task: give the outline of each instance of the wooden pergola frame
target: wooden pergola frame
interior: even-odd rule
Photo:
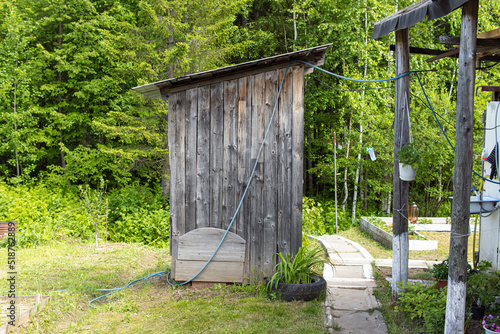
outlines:
[[[457,94],[456,137],[453,183],[453,205],[451,214],[452,226],[450,240],[449,273],[445,333],[464,333],[465,303],[467,272],[467,241],[470,213],[470,196],[473,154],[473,119],[475,72],[477,60],[499,62],[500,57],[494,54],[500,53],[500,28],[477,35],[477,28],[479,0],[422,0],[375,23],[372,39],[395,31],[395,40],[396,76],[409,72],[410,53],[428,54],[433,55],[428,62],[447,57],[459,57],[459,64]],[[392,284],[393,294],[396,298],[401,291],[397,286],[400,281],[408,282],[408,182],[400,180],[397,160],[395,161],[393,179],[394,194],[393,217],[393,251]],[[452,48],[444,51],[425,49],[409,48],[409,27],[428,18],[429,20],[444,16],[462,6],[461,37],[441,37],[439,43],[457,45]],[[407,75],[396,82],[394,133],[394,157],[401,146],[408,142],[409,136],[408,124],[402,121],[409,95],[409,79]]]

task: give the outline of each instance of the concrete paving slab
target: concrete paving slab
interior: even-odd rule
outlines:
[[[386,334],[387,328],[382,316],[379,311],[371,312],[380,305],[372,293],[376,285],[373,275],[371,263],[375,259],[360,244],[339,236],[329,236],[325,235],[317,238],[324,245],[328,252],[331,260],[335,267],[325,266],[323,275],[327,281],[328,294],[324,304],[324,323],[329,333],[363,333]],[[389,260],[391,265],[393,260]]]
[[[373,295],[373,288],[358,289],[332,288],[330,292],[331,304],[334,310],[348,310],[363,311],[370,310],[374,308],[379,307],[379,303]]]
[[[387,334],[387,328],[382,315],[378,310],[371,313],[367,312],[333,310],[331,315],[333,320],[334,325],[329,331],[330,333],[347,334]]]
[[[363,254],[359,253],[360,252],[346,253],[328,252],[332,260],[340,262],[344,262],[346,258],[347,259],[364,259],[369,260],[364,257]]]
[[[376,283],[374,280],[370,279],[338,279],[334,278],[327,281],[327,284],[329,288],[341,288],[364,289],[368,287],[376,287]]]
[[[333,240],[329,242],[328,248],[330,249],[335,253],[357,253],[359,252],[357,248],[356,249],[353,245],[337,240]]]
[[[361,266],[336,266],[334,270],[333,271],[333,276],[336,278],[366,278],[363,274],[363,267]]]

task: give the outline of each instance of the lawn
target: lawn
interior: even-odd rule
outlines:
[[[388,259],[392,258],[392,249],[385,247],[375,240],[358,226],[345,231],[339,232],[339,235],[346,238],[354,241],[362,245],[374,258],[383,259]],[[438,240],[438,249],[430,251],[409,251],[409,259],[415,259],[433,261],[441,261],[448,258],[449,251],[450,233],[448,232],[418,232],[431,240]],[[468,261],[473,262],[473,234],[470,235],[468,242]],[[476,249],[479,241],[479,232],[476,235]]]
[[[170,261],[167,250],[133,244],[118,243],[103,245],[96,249],[95,245],[55,243],[50,245],[29,249],[19,249],[16,255],[17,273],[16,293],[20,295],[47,294],[52,296],[52,300],[22,332],[27,333],[324,333],[321,302],[274,302],[267,299],[262,285],[218,285],[212,288],[195,290],[189,287],[172,287],[167,283],[165,274],[157,280],[130,287],[93,303],[96,309],[89,307],[89,301],[105,293],[94,290],[98,288],[115,288],[123,286],[135,279],[169,269]],[[7,290],[6,270],[0,272],[0,289]],[[2,315],[2,323],[7,318]]]

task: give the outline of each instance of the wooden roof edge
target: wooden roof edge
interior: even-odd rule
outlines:
[[[423,5],[428,2],[430,2],[433,0],[422,0],[402,9],[379,20],[374,23],[374,26],[381,24],[394,18],[398,16],[400,16],[410,11]]]
[[[331,43],[310,48],[273,56],[238,64],[228,66],[212,70],[204,71],[164,80],[132,88],[134,90],[145,95],[150,98],[161,98],[160,90],[168,90],[175,87],[178,87],[195,82],[219,77],[221,78],[225,76],[236,72],[254,70],[261,67],[263,71],[268,67],[275,66],[281,64],[287,64],[295,60],[304,60],[316,66],[324,64],[326,50],[333,44]]]
[[[433,20],[444,16],[458,8],[469,0],[421,0],[386,17],[374,23],[372,37],[370,38],[375,39],[386,35],[393,31],[397,31],[403,29],[408,28],[426,19]]]

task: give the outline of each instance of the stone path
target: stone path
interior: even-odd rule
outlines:
[[[328,294],[324,306],[325,316],[324,323],[330,333],[345,334],[353,333],[360,334],[387,334],[387,328],[382,315],[376,308],[380,306],[373,294],[373,289],[377,286],[373,276],[372,263],[380,267],[392,267],[392,259],[374,259],[371,254],[358,243],[336,235],[325,235],[320,237],[313,237],[324,245],[327,250],[334,267],[325,266],[323,274],[328,286]],[[409,260],[409,268],[428,268],[441,261]]]
[[[376,285],[373,275],[371,264],[374,259],[361,245],[339,236],[330,236],[326,235],[317,238],[326,248],[335,267],[325,266],[324,277],[327,282],[329,292],[325,302],[325,324],[330,333],[383,334],[387,333],[387,328],[382,315],[379,311],[373,309],[379,307],[379,303],[373,295],[373,289]]]

